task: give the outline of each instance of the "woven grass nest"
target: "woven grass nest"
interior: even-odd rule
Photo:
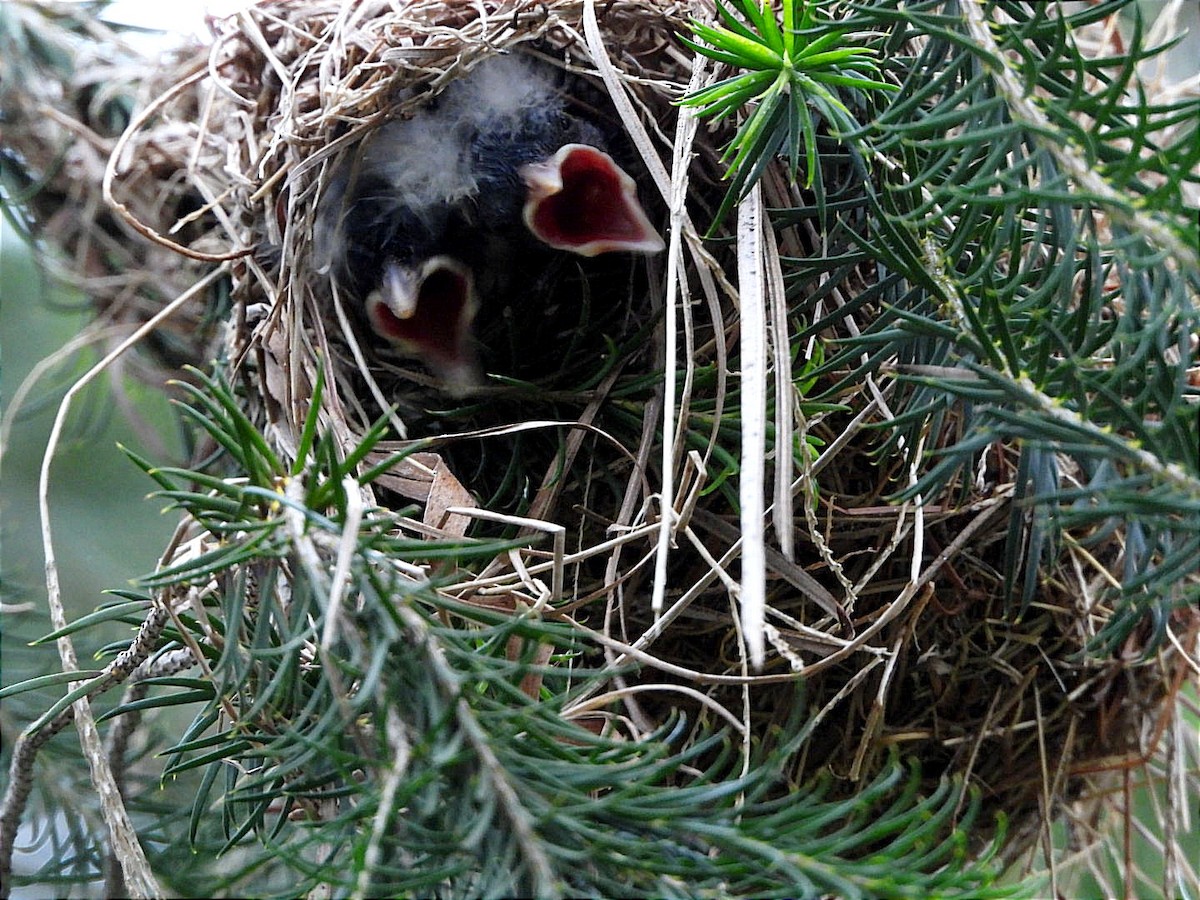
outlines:
[[[364,489],[366,503],[407,511],[410,534],[436,539],[528,536],[531,546],[443,577],[441,589],[466,603],[574,620],[597,632],[594,662],[637,664],[613,683],[638,688],[612,707],[609,726],[643,734],[680,709],[694,722],[724,725],[716,706],[741,723],[744,740],[770,745],[773,731],[802,702],[814,727],[790,774],[798,783],[826,768],[846,793],[879,770],[893,749],[920,760],[929,791],[947,774],[980,786],[988,808],[1005,811],[1027,839],[1009,843],[1011,853],[1033,840],[1051,807],[1093,796],[1156,747],[1187,661],[1172,651],[1140,666],[1140,632],[1107,661],[1081,654],[1108,614],[1095,598],[1121,553],[1120,535],[1060,561],[1023,612],[1007,600],[1002,558],[1015,476],[1014,456],[1002,445],[983,453],[977,479],[925,508],[886,500],[909,482],[880,425],[892,417],[887,382],[842,383],[835,372],[805,390],[841,407],[805,415],[798,396],[790,399],[797,454],[788,464],[772,457],[767,470],[791,491],[790,535],[768,527],[766,666],[750,667],[736,611],[741,566],[734,468],[740,449],[740,324],[732,217],[714,239],[701,238],[724,191],[719,154],[730,133],[680,122],[677,101],[693,79],[693,55],[676,40],[693,11],[689,4],[544,2],[291,3],[280,0],[224,22],[205,65],[192,65],[128,133],[116,155],[111,194],[138,226],[180,246],[178,268],[226,266],[233,310],[217,342],[197,331],[193,360],[222,356],[227,377],[276,452],[291,462],[321,376],[320,425],[348,453],[382,416],[391,427],[366,464],[432,437]],[[419,365],[373,340],[337,302],[313,255],[317,205],[336,167],[373,128],[416,109],[489,56],[527,54],[572,72],[607,102],[601,114],[627,134],[640,196],[670,245],[663,255],[620,260],[618,275],[599,279],[578,309],[498,314],[512,351],[495,355],[487,384],[466,398],[449,395]],[[861,299],[877,274],[869,263],[847,267],[840,282],[809,283],[776,298],[785,334],[824,319],[818,340],[793,341],[775,360],[794,367],[781,383],[794,385],[818,346],[861,333],[876,307]],[[775,227],[761,262],[775,284],[823,239],[815,218]],[[780,167],[761,180],[765,208],[807,207]],[[671,478],[663,477],[664,383],[672,383]],[[955,415],[949,413],[924,448],[931,452],[956,440]],[[664,489],[676,514],[669,547],[659,545]],[[661,615],[652,610],[657,552],[666,551]],[[557,529],[564,543],[555,557],[544,537]],[[826,180],[850,177],[830,162]]]

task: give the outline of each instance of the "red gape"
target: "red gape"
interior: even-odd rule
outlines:
[[[417,272],[391,264],[387,266],[380,288],[371,294],[367,302],[368,318],[375,331],[423,360],[451,385],[465,386],[475,380],[475,355],[470,340],[470,326],[476,311],[473,279],[469,270],[455,259],[438,255],[426,261]]]
[[[665,247],[637,200],[635,183],[607,153],[585,144],[566,144],[546,160],[521,167],[520,172],[529,190],[523,212],[525,224],[537,238],[553,248],[565,250],[587,257],[614,251],[656,253]]]

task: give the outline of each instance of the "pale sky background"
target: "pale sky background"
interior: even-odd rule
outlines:
[[[250,0],[115,0],[105,10],[104,16],[105,20],[159,30],[189,34],[204,38],[209,35],[204,23],[205,12],[219,17],[231,14],[250,4]]]

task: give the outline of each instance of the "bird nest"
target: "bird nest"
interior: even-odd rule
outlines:
[[[914,481],[906,450],[886,438],[894,386],[886,379],[849,382],[836,370],[805,384],[804,366],[827,346],[865,331],[875,310],[873,261],[847,266],[836,281],[798,278],[807,251],[854,250],[853,226],[824,234],[811,203],[779,166],[761,179],[763,208],[810,212],[777,219],[756,257],[768,286],[781,395],[771,405],[793,437],[769,455],[776,511],[766,542],[766,665],[755,671],[747,658],[737,603],[743,571],[737,485],[745,367],[732,224],[703,239],[724,190],[718,149],[731,135],[680,117],[679,97],[712,76],[679,41],[691,7],[649,0],[615,3],[414,2],[403,6],[372,0],[357,4],[267,2],[222,24],[206,61],[185,66],[118,143],[110,176],[112,196],[128,223],[179,255],[176,270],[220,266],[233,306],[218,346],[227,379],[276,454],[292,463],[317,397],[319,429],[347,456],[381,420],[388,430],[362,463],[385,468],[364,491],[365,503],[402,512],[402,529],[432,541],[501,536],[514,546],[485,564],[438,570],[438,589],[458,602],[573,623],[594,636],[595,665],[609,664],[623,688],[608,726],[645,734],[681,708],[700,724],[734,721],[745,742],[766,742],[802,702],[811,727],[788,775],[798,782],[828,768],[847,792],[879,771],[894,748],[920,760],[929,786],[951,773],[981,787],[988,806],[1032,827],[1060,804],[1095,792],[1105,773],[1120,774],[1155,751],[1186,668],[1185,655],[1168,650],[1152,664],[1135,665],[1148,634],[1139,629],[1111,659],[1083,654],[1110,612],[1098,601],[1122,552],[1118,535],[1087,549],[1070,535],[1026,610],[1013,603],[1002,572],[1017,473],[1012,448],[987,447],[975,477],[923,505],[887,499]],[[485,383],[463,396],[446,392],[436,377],[362,328],[347,297],[336,293],[314,247],[322,198],[343,161],[381,124],[409,115],[495,54],[521,54],[568,72],[599,99],[597,114],[621,130],[642,201],[669,243],[662,255],[624,258],[588,282],[563,274],[581,301],[493,310]],[[954,413],[925,438],[927,454],[957,440]],[[823,171],[830,184],[848,176],[832,158]],[[197,339],[191,357],[203,361],[213,350]],[[180,308],[200,319],[204,296]],[[1194,641],[1196,618],[1175,627]]]

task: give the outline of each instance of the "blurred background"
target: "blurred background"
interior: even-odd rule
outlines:
[[[91,318],[86,297],[55,282],[40,256],[42,250],[28,246],[11,221],[0,222],[0,405],[5,439],[0,467],[0,600],[4,605],[0,667],[5,685],[58,667],[53,645],[30,647],[28,642],[48,631],[37,488],[48,433],[66,389],[103,355],[93,345],[63,352]],[[129,588],[133,579],[152,570],[176,523],[174,514],[163,515],[161,502],[146,497],[155,486],[118,448],[119,443],[158,463],[176,464],[183,445],[162,384],[146,384],[117,367],[102,376],[73,403],[51,472],[51,522],[68,618],[83,616],[104,599],[104,590]],[[1171,80],[1191,80],[1200,91],[1200,3],[1141,0],[1142,12],[1170,35],[1188,31],[1169,61]],[[148,28],[203,35],[203,8],[226,14],[239,3],[118,1],[106,13],[112,21]],[[28,722],[27,709],[48,706],[58,691],[35,692],[0,707],[0,728],[6,745]],[[128,637],[129,626],[114,624],[107,631],[89,632],[79,644],[81,666],[87,668],[98,641]],[[1152,836],[1138,835],[1134,841],[1150,872],[1161,850]],[[1104,896],[1087,871],[1080,871],[1076,897]],[[36,871],[39,853],[18,857],[18,871]],[[52,885],[43,890],[28,888],[13,894],[24,898],[55,895]],[[1194,831],[1189,840],[1192,862],[1200,857],[1200,836]],[[1142,806],[1157,802],[1152,792],[1143,792]],[[69,752],[75,737],[68,733],[63,752]],[[164,38],[146,35],[148,48]],[[1164,23],[1162,13],[1179,19]]]

